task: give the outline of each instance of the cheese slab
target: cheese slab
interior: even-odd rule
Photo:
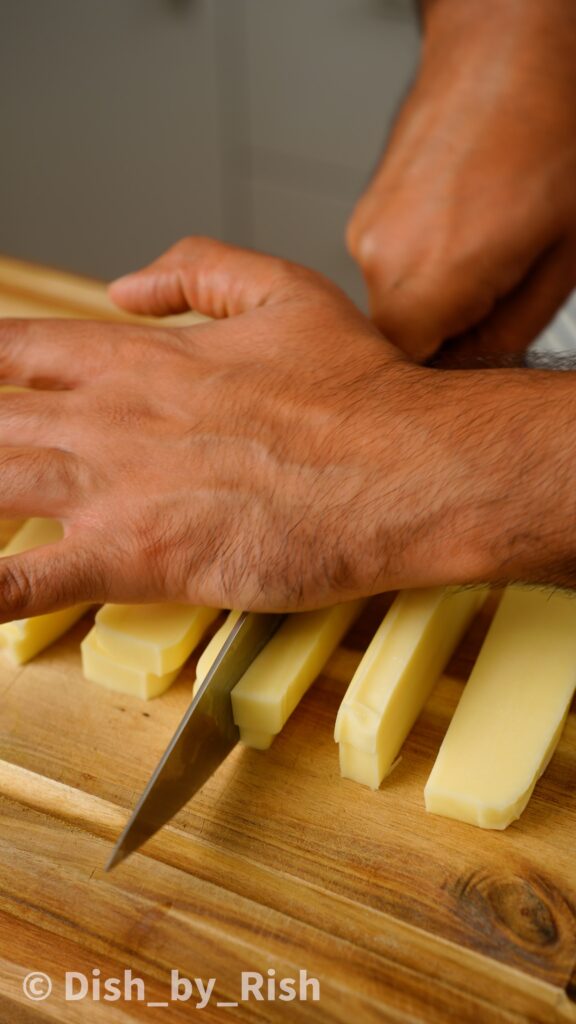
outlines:
[[[425,788],[425,803],[427,811],[461,820],[484,828],[503,829],[521,815],[540,776],[548,764],[561,733],[576,686],[576,601],[573,596],[546,590],[509,587],[504,595],[446,734]]]
[[[240,730],[242,742],[260,749],[267,749],[310,686],[318,676],[348,630],[361,612],[367,600],[356,600],[317,611],[291,614],[287,618],[232,691],[232,703],[234,719]],[[236,611],[231,613],[197,663],[197,689],[240,614]]]
[[[393,764],[403,743],[430,694],[435,683],[487,595],[487,589],[465,590],[439,587],[404,591],[397,596],[373,638],[352,679],[339,709],[335,726],[335,739],[339,744],[340,769],[342,776],[377,789]]]
[[[252,732],[278,734],[307,690],[321,672],[330,657],[365,605],[365,600],[357,600],[317,611],[292,614],[287,618],[232,691],[232,704],[235,723],[242,729]]]
[[[99,642],[97,627],[93,627],[81,643],[82,667],[84,676],[88,681],[96,683],[112,690],[147,700],[155,698],[165,692],[175,680],[181,670],[182,665],[172,671],[162,675],[151,673],[129,664],[123,664],[112,658],[102,648]]]
[[[89,604],[83,604],[42,615],[18,620],[0,625],[0,651],[17,665],[25,664],[69,630],[85,613],[89,609]],[[59,522],[51,519],[33,518],[26,521],[14,535],[2,551],[2,556],[14,555],[39,546],[57,542],[63,537],[63,531]]]
[[[160,677],[181,667],[199,643],[208,628],[221,613],[217,609],[166,602],[153,604],[132,605],[108,604],[99,609],[95,618],[100,649],[112,659],[130,667]]]

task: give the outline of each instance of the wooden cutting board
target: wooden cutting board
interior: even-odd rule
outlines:
[[[576,710],[571,713],[563,738],[524,815],[505,832],[492,832],[425,814],[423,787],[489,620],[490,607],[480,614],[405,745],[400,763],[377,793],[340,778],[333,726],[341,695],[387,603],[377,598],[266,754],[239,747],[174,822],[109,876],[102,871],[108,852],[190,698],[194,660],[167,694],[149,703],[114,694],[87,682],[81,676],[79,642],[90,626],[89,615],[65,638],[21,670],[0,662],[0,1022],[189,1021],[194,1003],[147,1006],[170,999],[170,971],[216,981],[211,1001],[198,1018],[210,1022],[424,1022],[576,1022]],[[79,315],[103,319],[115,316],[99,285],[9,261],[0,261],[0,315]],[[320,1002],[247,1002],[235,1007],[216,1004],[238,1000],[242,970],[294,977],[301,969],[320,981]],[[145,1001],[64,1001],[64,972],[81,971],[91,982],[96,967],[103,977],[121,977],[128,968],[145,983]],[[35,1004],[24,997],[21,982],[33,970],[53,976],[53,995]]]

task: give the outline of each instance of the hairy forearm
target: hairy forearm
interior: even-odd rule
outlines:
[[[394,493],[395,536],[403,539],[399,567],[406,587],[426,574],[426,584],[526,581],[576,589],[576,380],[573,373],[519,370],[492,370],[488,371],[426,371],[414,374],[406,416],[419,407],[421,413],[409,447],[412,456]],[[394,489],[395,480],[389,476],[382,486],[383,495]]]
[[[472,536],[477,535],[484,544],[487,561],[487,577],[492,581],[523,581],[576,588],[576,382],[575,375],[523,370],[507,371],[497,370],[478,374],[478,382],[470,384],[471,420],[478,432],[462,444],[462,450],[476,449],[480,493],[476,521],[472,525]],[[458,375],[464,383],[464,373]]]

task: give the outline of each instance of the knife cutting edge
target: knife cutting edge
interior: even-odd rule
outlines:
[[[285,614],[242,613],[232,630],[177,728],[118,840],[104,870],[109,870],[135,851],[173,817],[209,778],[239,740],[239,730],[233,721],[231,691],[280,626]]]

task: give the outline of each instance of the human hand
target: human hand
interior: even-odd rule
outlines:
[[[193,308],[225,319],[185,328],[49,320],[0,322],[0,381],[36,389],[0,395],[0,517],[47,515],[63,522],[64,538],[61,542],[0,560],[0,621],[29,616],[76,603],[173,601],[261,610],[303,610],[396,588],[519,578],[575,585],[574,395],[570,374],[517,371],[443,372],[415,366],[381,336],[336,287],[318,275],[282,261],[200,239],[186,239],[150,267],[113,284],[112,296],[126,308],[153,315]]]
[[[331,603],[400,580],[400,558],[388,547],[392,521],[381,536],[380,491],[400,488],[416,437],[405,412],[415,372],[334,285],[305,269],[207,240],[185,240],[148,269],[112,285],[111,293],[120,304],[143,313],[161,314],[193,307],[221,320],[183,329],[52,320],[0,322],[0,381],[38,389],[0,395],[0,516],[46,515],[62,520],[66,533],[63,542],[0,561],[0,619],[12,619],[86,600],[124,602],[171,600],[226,607],[297,609]],[[399,529],[407,510],[393,513]]]
[[[348,244],[366,276],[373,318],[387,337],[418,361],[425,361],[446,342],[453,356],[462,359],[521,352],[552,317],[576,283],[576,9],[571,0],[522,0],[473,0],[463,5],[447,0],[424,0],[425,30],[422,62],[417,79],[400,113],[379,170],[355,209],[348,228]]]

